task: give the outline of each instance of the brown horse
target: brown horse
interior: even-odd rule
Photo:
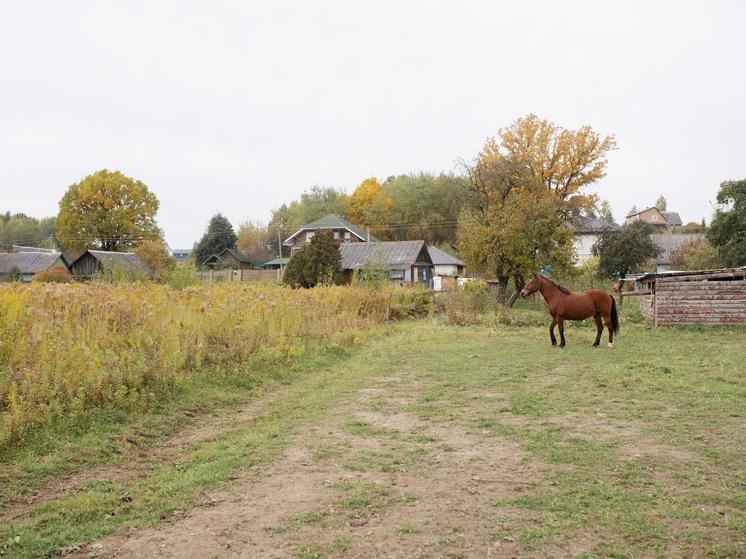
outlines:
[[[592,316],[596,322],[597,333],[593,347],[599,346],[604,322],[609,332],[609,347],[613,349],[613,337],[619,328],[618,317],[614,297],[602,290],[590,290],[583,293],[573,293],[549,279],[534,273],[521,292],[521,296],[525,297],[539,291],[545,300],[553,319],[550,328],[550,336],[553,347],[557,345],[554,330],[555,325],[559,326],[560,340],[560,347],[565,347],[564,326],[564,320],[583,320]]]

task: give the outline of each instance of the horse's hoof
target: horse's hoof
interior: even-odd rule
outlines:
[[[598,348],[599,346],[599,344],[595,343],[593,344],[592,345],[593,348]]]
[[[613,347],[613,343],[608,343],[608,347],[613,349],[614,345]]]

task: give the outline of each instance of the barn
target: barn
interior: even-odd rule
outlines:
[[[746,324],[746,267],[739,268],[696,271],[674,271],[645,274],[635,279],[642,314],[657,326],[670,325],[713,325]]]
[[[152,272],[148,266],[134,253],[128,252],[116,252],[93,250],[87,250],[70,264],[70,270],[72,275],[78,279],[90,279],[95,275],[105,271],[118,271],[130,277],[152,277]]]
[[[36,273],[61,265],[67,267],[67,264],[61,253],[57,252],[46,251],[44,252],[28,252],[0,253],[0,281],[10,281],[13,277],[14,273],[19,274],[23,281],[30,282]]]

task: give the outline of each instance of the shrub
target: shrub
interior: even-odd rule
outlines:
[[[168,275],[176,266],[176,262],[169,252],[163,242],[150,240],[143,240],[135,247],[134,252],[152,271],[155,279],[163,282]]]
[[[696,240],[678,247],[671,255],[671,263],[674,269],[681,270],[696,270],[715,269],[721,267],[721,261],[717,249],[705,240]]]
[[[67,268],[63,265],[57,265],[45,270],[43,270],[35,274],[32,281],[40,283],[69,283],[74,281],[72,276]]]

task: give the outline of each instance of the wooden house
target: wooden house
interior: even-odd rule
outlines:
[[[119,271],[133,278],[144,277],[149,278],[153,275],[152,270],[133,252],[117,252],[94,250],[87,250],[70,264],[69,268],[72,275],[77,279],[86,280],[97,274],[108,271],[114,272]]]
[[[235,248],[227,248],[217,254],[214,254],[203,261],[200,265],[203,268],[214,270],[226,269],[237,270],[246,270],[255,269],[251,259],[239,251]]]
[[[36,273],[61,265],[67,267],[67,263],[63,256],[60,252],[35,252],[28,252],[0,253],[0,282],[5,281],[11,281],[16,274],[20,271],[22,281],[28,282],[31,281]]]
[[[657,326],[666,325],[705,325],[746,324],[746,267],[739,268],[695,271],[675,271],[651,273],[645,274],[635,279],[637,288],[634,294],[639,295],[641,313]],[[624,293],[625,298],[630,294]]]
[[[406,285],[422,284],[430,286],[433,274],[433,263],[427,246],[423,240],[413,241],[367,242],[342,243],[339,248],[341,254],[343,274],[346,283],[351,282],[354,271],[364,269],[368,267],[381,267],[388,270],[388,277],[390,282]]]
[[[334,239],[339,243],[377,242],[377,240],[366,231],[359,228],[340,216],[334,214],[330,214],[313,222],[303,226],[284,241],[283,245],[291,248],[291,253],[301,249],[308,243],[318,231],[331,231]]]

